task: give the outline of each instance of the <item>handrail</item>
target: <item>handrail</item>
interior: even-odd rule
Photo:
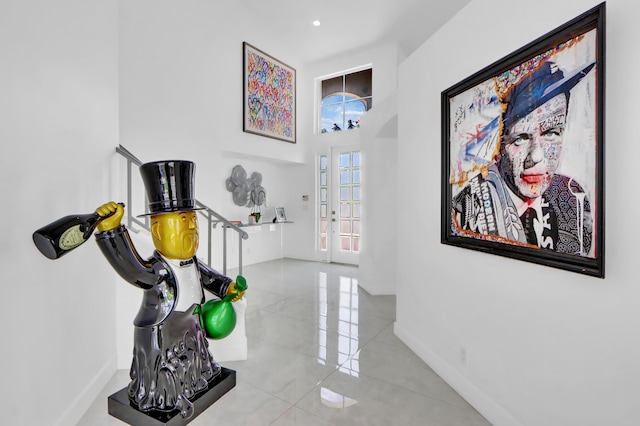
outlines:
[[[207,263],[211,268],[212,262],[212,229],[215,229],[218,223],[223,223],[223,274],[227,274],[227,229],[231,229],[239,234],[239,250],[238,273],[242,275],[242,239],[249,239],[249,234],[206,205],[196,199],[196,206],[202,209],[197,212],[207,217],[207,228],[208,232],[207,245]],[[121,145],[116,148],[116,152],[120,154],[127,159],[127,205],[132,206],[132,164],[138,167],[144,164],[137,157]],[[139,220],[128,213],[127,218],[127,225],[130,229],[133,222],[149,232],[150,227],[148,214],[144,216],[144,221]],[[145,207],[145,213],[148,213],[148,208]],[[149,203],[145,202],[145,206]]]

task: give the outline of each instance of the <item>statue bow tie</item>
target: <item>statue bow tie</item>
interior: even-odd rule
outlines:
[[[194,263],[194,261],[192,257],[191,259],[180,261],[180,266],[186,266]]]

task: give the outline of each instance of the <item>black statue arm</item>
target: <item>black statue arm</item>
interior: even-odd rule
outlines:
[[[196,259],[201,276],[202,284],[204,288],[218,297],[223,298],[226,294],[229,287],[233,281],[232,279],[212,269],[200,260]]]
[[[103,254],[117,273],[126,281],[138,287],[146,290],[152,288],[157,282],[159,276],[158,269],[163,267],[156,259],[144,260],[140,257],[132,243],[129,234],[124,225],[122,225],[116,228],[96,234],[96,241]]]

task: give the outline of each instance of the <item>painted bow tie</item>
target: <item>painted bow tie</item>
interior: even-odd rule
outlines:
[[[180,266],[186,266],[194,263],[194,261],[192,257],[191,259],[180,261]]]

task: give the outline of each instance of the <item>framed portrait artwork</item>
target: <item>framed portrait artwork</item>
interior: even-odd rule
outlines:
[[[296,143],[296,70],[249,44],[244,41],[243,46],[243,66],[244,70],[243,91],[244,118],[243,131],[292,143]]]
[[[605,2],[590,10],[442,92],[442,243],[504,256],[603,278],[604,274],[604,133]]]

